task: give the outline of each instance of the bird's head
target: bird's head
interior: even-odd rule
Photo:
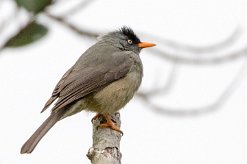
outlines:
[[[152,47],[156,45],[155,44],[146,42],[141,42],[140,40],[131,28],[124,26],[118,30],[111,32],[103,36],[102,37],[101,39],[105,41],[122,50],[127,51],[132,51],[138,54],[139,54],[142,48]]]

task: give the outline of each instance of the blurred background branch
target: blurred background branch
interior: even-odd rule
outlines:
[[[232,33],[232,34],[227,37],[223,40],[217,43],[210,45],[201,47],[197,46],[193,46],[176,42],[175,41],[163,38],[161,38],[158,36],[151,36],[153,38],[160,44],[158,45],[162,45],[168,48],[170,48],[184,52],[188,52],[193,53],[199,55],[197,54],[203,55],[201,54],[211,55],[208,53],[213,53],[216,51],[221,50],[233,44],[238,40],[242,33],[243,32],[241,28],[239,27],[237,27]],[[147,34],[143,33],[144,36],[150,37],[150,35],[151,34]]]
[[[163,90],[161,88],[160,90],[154,89],[153,90],[146,92],[141,92],[141,91],[137,94],[139,98],[143,100],[150,108],[151,109],[155,109],[155,113],[156,112],[160,114],[174,116],[196,116],[210,112],[214,111],[220,108],[231,96],[240,84],[243,79],[245,74],[247,70],[247,61],[245,58],[245,60],[241,67],[234,78],[231,81],[231,82],[213,103],[200,107],[191,108],[187,109],[183,108],[179,108],[159,106],[157,104],[153,103],[151,99],[155,94],[159,94],[159,92]],[[170,80],[168,80],[168,81],[165,88],[170,86]],[[174,78],[170,76],[170,79]]]
[[[82,0],[84,1],[79,1],[78,4],[77,4],[69,9],[70,10],[65,11],[61,17],[65,18],[71,16],[73,16],[73,14],[77,14],[75,13],[82,11],[80,10],[84,9],[89,5],[95,1],[96,0]]]
[[[51,19],[58,22],[62,25],[67,27],[68,28],[72,31],[78,34],[78,35],[85,36],[90,38],[94,38],[94,39],[101,33],[97,32],[93,32],[85,30],[76,26],[71,23],[68,22],[64,17],[58,16],[53,15],[48,12],[45,12],[44,14]]]

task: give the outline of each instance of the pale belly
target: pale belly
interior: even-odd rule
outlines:
[[[119,110],[127,104],[133,97],[135,93],[139,87],[141,82],[141,75],[138,74],[133,72],[134,73],[130,73],[125,77],[119,80],[112,83],[93,95],[92,98],[90,95],[90,101],[88,101],[87,106],[88,110],[100,113],[113,113]]]

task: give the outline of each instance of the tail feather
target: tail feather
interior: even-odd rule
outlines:
[[[39,142],[50,129],[55,125],[57,121],[59,121],[61,117],[62,117],[64,112],[58,112],[56,113],[52,113],[43,123],[34,133],[25,143],[22,147],[20,153],[22,154],[27,153],[31,153],[37,145]]]

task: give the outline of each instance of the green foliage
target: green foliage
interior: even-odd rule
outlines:
[[[52,3],[52,0],[15,0],[18,5],[24,7],[25,9],[34,13],[37,13],[43,10],[49,5]]]
[[[18,47],[25,46],[39,40],[47,34],[48,30],[45,26],[42,25],[35,22],[31,22],[20,31],[14,36],[8,40],[4,47],[11,47],[13,48]]]

